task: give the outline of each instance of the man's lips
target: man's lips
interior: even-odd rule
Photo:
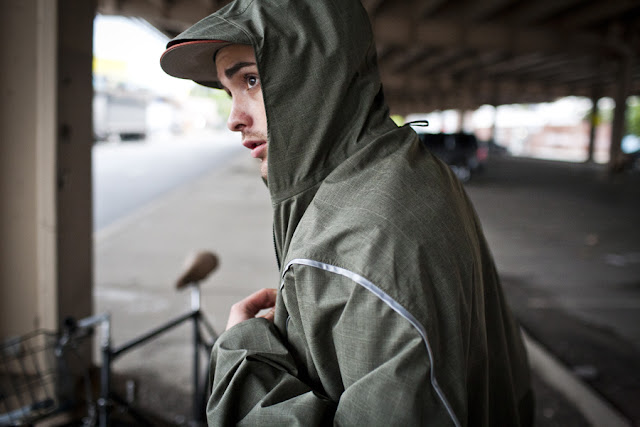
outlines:
[[[244,146],[251,150],[251,157],[263,159],[266,154],[266,150],[267,146],[266,142],[262,140],[248,140],[243,142]]]

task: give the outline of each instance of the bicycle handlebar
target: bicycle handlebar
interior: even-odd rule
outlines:
[[[102,340],[102,346],[109,345],[110,341],[110,313],[99,313],[101,314],[94,315],[80,319],[76,319],[72,317],[68,317],[64,320],[63,333],[59,339],[56,352],[60,352],[65,347],[73,342],[86,337],[92,334],[97,326],[101,325],[103,329],[101,336]]]
[[[104,322],[110,322],[110,313],[101,313],[81,319],[76,322],[76,326],[81,329],[88,329],[93,327]]]

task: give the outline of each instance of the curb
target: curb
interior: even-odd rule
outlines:
[[[631,427],[631,423],[608,402],[601,397],[590,387],[578,378],[554,356],[529,336],[526,332],[522,331],[523,338],[528,355],[531,368],[539,377],[560,393],[578,409],[589,423],[595,426],[622,427]]]

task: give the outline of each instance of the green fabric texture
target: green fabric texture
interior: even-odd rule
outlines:
[[[211,396],[207,409],[208,425],[439,425],[510,426],[531,425],[533,412],[528,363],[518,327],[505,303],[496,269],[476,215],[462,187],[447,166],[432,156],[420,143],[413,129],[396,126],[389,118],[376,63],[376,51],[366,11],[357,0],[238,0],[179,35],[170,45],[195,40],[224,40],[251,44],[256,52],[268,124],[268,185],[273,205],[276,251],[283,267],[274,324],[258,318],[238,324],[220,336],[211,355]]]

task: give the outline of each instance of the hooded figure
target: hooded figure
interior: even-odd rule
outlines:
[[[397,425],[512,426],[532,424],[533,406],[528,363],[518,327],[507,307],[493,261],[477,217],[463,189],[448,167],[430,154],[410,127],[397,127],[389,117],[377,68],[375,47],[367,14],[358,0],[238,0],[191,27],[170,42],[161,62],[168,74],[220,88],[214,63],[216,51],[229,44],[252,45],[260,77],[268,130],[268,184],[274,212],[274,239],[281,277],[273,322],[260,317],[244,321],[222,333],[212,352],[208,419],[209,425]]]

